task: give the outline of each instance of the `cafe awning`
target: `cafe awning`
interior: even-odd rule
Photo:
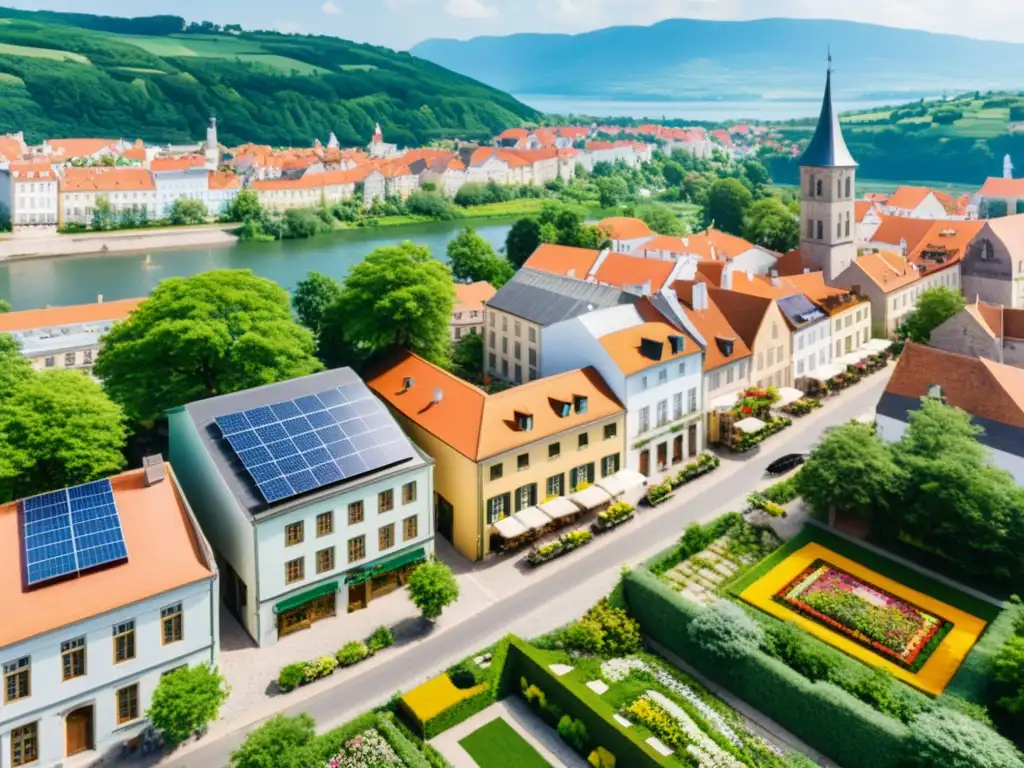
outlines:
[[[890,340],[873,338],[864,344],[861,348],[868,354],[877,354],[888,350],[892,344]]]
[[[596,485],[592,485],[573,494],[568,498],[583,511],[590,511],[600,506],[611,502],[613,498],[607,491]]]
[[[743,432],[750,434],[756,433],[765,428],[766,424],[761,420],[753,417],[749,417],[738,422],[733,426]]]
[[[640,473],[633,470],[624,469],[608,477],[598,481],[597,486],[608,492],[613,498],[617,498],[628,492],[642,487],[646,482],[646,478]]]
[[[333,580],[319,585],[283,600],[274,605],[273,612],[276,614],[281,614],[306,604],[319,597],[337,592],[339,585],[338,580]]]
[[[723,411],[731,409],[739,400],[739,396],[736,392],[731,394],[723,395],[712,400],[709,405],[709,409],[712,410]]]
[[[357,570],[348,571],[344,580],[346,584],[360,584],[376,576],[393,571],[426,559],[424,548],[415,548],[388,558],[377,561]]]
[[[808,373],[807,378],[822,382],[826,381],[846,371],[846,366],[835,363],[828,363],[818,366],[815,370]]]
[[[538,505],[536,507],[553,519],[559,519],[573,516],[580,513],[580,509],[567,498],[562,496]]]
[[[865,350],[859,350],[834,359],[834,363],[845,366],[854,365],[861,362],[871,354]]]
[[[795,402],[803,398],[805,393],[798,389],[791,387],[783,387],[778,390],[778,392],[780,399],[775,403],[775,407],[781,407]]]
[[[542,510],[535,506],[523,510],[513,515],[513,519],[520,523],[526,528],[532,530],[538,530],[543,528],[552,522],[552,518]]]
[[[513,517],[506,517],[494,523],[493,526],[496,532],[505,539],[514,539],[527,533],[529,529]]]

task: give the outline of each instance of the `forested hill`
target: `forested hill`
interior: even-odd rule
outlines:
[[[439,137],[488,138],[507,127],[538,118],[538,113],[507,94],[409,54],[324,36],[285,35],[273,32],[244,32],[237,26],[187,25],[181,17],[163,16],[134,19],[0,8],[0,132],[24,130],[29,142],[60,136],[140,137],[153,142],[183,142],[202,138],[209,115],[217,115],[221,142],[228,145],[251,141],[276,145],[305,145],[334,131],[342,145],[365,145],[378,121],[388,141],[411,146]]]

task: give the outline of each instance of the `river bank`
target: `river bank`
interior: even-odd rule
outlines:
[[[64,234],[50,233],[45,234],[29,233],[16,235],[0,240],[0,262],[12,262],[59,257],[101,254],[127,254],[190,248],[231,247],[239,241],[236,234],[237,224],[195,227],[123,230],[98,233]]]

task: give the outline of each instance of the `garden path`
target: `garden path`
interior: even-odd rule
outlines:
[[[554,768],[588,768],[587,762],[581,758],[550,728],[533,713],[518,696],[510,696],[443,733],[430,742],[456,768],[477,768],[477,764],[458,742],[496,718],[502,718],[521,736]]]

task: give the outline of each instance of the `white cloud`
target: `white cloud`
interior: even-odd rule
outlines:
[[[445,8],[448,14],[461,18],[474,19],[482,19],[491,18],[498,15],[498,10],[481,2],[481,0],[447,0]]]
[[[325,0],[321,6],[321,11],[325,14],[332,15],[336,15],[340,13],[340,9],[335,3],[330,0]]]

